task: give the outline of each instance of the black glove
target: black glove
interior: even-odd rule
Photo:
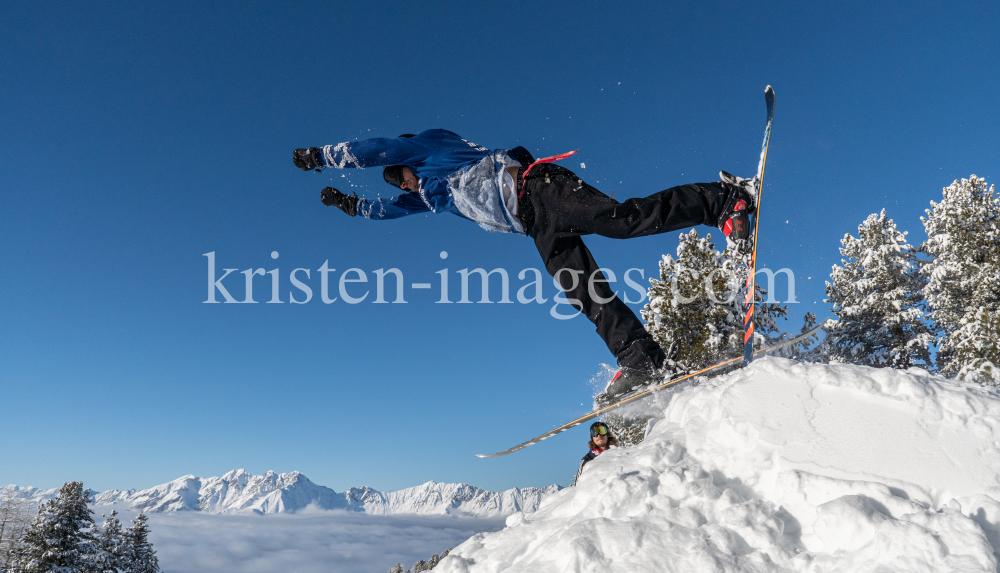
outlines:
[[[307,172],[324,166],[321,159],[321,150],[315,146],[308,148],[298,148],[293,151],[293,161],[295,166]]]
[[[356,216],[357,206],[359,200],[357,194],[347,195],[332,187],[325,187],[321,193],[321,199],[324,205],[329,206],[335,206],[350,216]]]

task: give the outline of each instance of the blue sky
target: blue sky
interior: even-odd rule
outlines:
[[[485,232],[468,221],[443,213],[385,222],[351,219],[319,202],[319,190],[328,184],[369,197],[393,195],[378,171],[302,173],[289,161],[292,148],[443,127],[490,148],[524,145],[539,156],[581,149],[565,166],[617,198],[642,196],[677,184],[715,180],[720,169],[748,176],[755,170],[764,120],[763,87],[773,84],[778,98],[762,208],[760,264],[794,270],[799,304],[791,305],[787,329],[798,331],[804,312],[827,313],[822,284],[838,257],[839,238],[882,207],[916,243],[924,238],[919,216],[951,181],[974,173],[995,183],[1000,146],[997,106],[998,11],[995,3],[742,2],[652,3],[181,3],[24,3],[8,6],[0,26],[0,242],[0,483],[52,487],[76,478],[93,488],[145,488],[190,473],[206,476],[241,467],[253,472],[297,470],[338,491],[361,484],[388,491],[431,481],[470,483],[488,489],[568,483],[586,447],[583,427],[506,458],[483,460],[472,457],[516,444],[586,411],[593,391],[589,381],[611,357],[584,317],[560,321],[549,315],[555,289],[546,282],[547,304],[435,304],[440,292],[406,289],[407,304],[320,302],[317,269],[328,260],[334,287],[345,269],[400,268],[407,282],[436,282],[447,267],[454,294],[460,268],[506,268],[515,294],[521,268],[544,268],[529,238]],[[620,275],[632,267],[655,277],[660,256],[677,248],[677,232],[623,242],[594,237],[586,240],[597,260]],[[279,269],[282,304],[270,304],[270,277],[255,278],[255,305],[205,304],[208,252],[215,252],[217,268],[238,268],[223,284],[242,300],[242,269]],[[310,268],[314,299],[305,305],[288,304],[288,272]],[[349,284],[349,293],[360,297],[367,285]]]

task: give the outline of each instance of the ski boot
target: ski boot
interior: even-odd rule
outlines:
[[[616,403],[632,395],[642,392],[649,388],[688,373],[689,369],[677,360],[679,353],[679,344],[674,340],[666,352],[666,360],[661,368],[653,370],[642,370],[623,368],[618,371],[606,387],[604,392],[595,396],[595,405],[597,409],[603,408]]]
[[[756,179],[745,179],[734,176],[724,171],[720,171],[720,178],[723,186],[730,192],[719,218],[719,226],[726,238],[728,246],[742,256],[749,256],[751,248],[751,236],[750,215],[755,213],[757,204],[756,200],[757,194]]]

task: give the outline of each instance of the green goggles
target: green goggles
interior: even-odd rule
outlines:
[[[605,436],[609,434],[607,426],[602,424],[591,428],[591,437]]]

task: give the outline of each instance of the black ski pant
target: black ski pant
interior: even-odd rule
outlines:
[[[648,371],[663,366],[665,354],[630,308],[616,296],[581,237],[590,234],[619,239],[653,235],[702,224],[716,226],[729,192],[719,183],[697,183],[670,188],[643,198],[632,198],[620,203],[584,182],[573,172],[553,164],[538,164],[531,169],[523,182],[518,205],[518,214],[529,236],[533,238],[548,272],[558,280],[571,304],[587,316],[622,368]]]

